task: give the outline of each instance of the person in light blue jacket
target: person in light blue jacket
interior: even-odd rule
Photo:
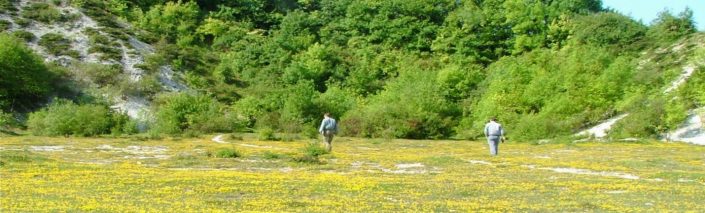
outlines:
[[[498,148],[500,141],[504,143],[504,130],[501,124],[497,123],[497,119],[494,117],[492,117],[489,122],[485,125],[484,132],[488,142],[490,150],[490,155],[494,156],[498,155]]]
[[[334,136],[337,132],[338,131],[338,127],[335,119],[334,119],[330,117],[330,113],[325,113],[324,115],[324,119],[323,119],[319,128],[319,133],[323,135],[324,137],[324,144],[327,151],[330,152],[332,148],[332,141]]]

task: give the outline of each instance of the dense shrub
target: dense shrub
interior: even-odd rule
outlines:
[[[481,136],[483,127],[489,117],[495,116],[504,122],[510,136],[517,139],[539,139],[570,134],[588,123],[594,123],[605,119],[616,111],[615,104],[624,97],[625,89],[633,85],[634,67],[631,56],[616,57],[601,47],[577,46],[557,51],[541,50],[515,57],[507,57],[489,67],[490,76],[483,82],[485,90],[480,99],[471,108],[471,122],[466,118],[460,124],[470,131],[463,134],[470,138]]]
[[[270,128],[263,128],[258,131],[258,140],[267,141],[275,141],[280,139],[275,135],[275,134],[274,130]]]
[[[239,130],[243,127],[244,123],[239,117],[230,110],[226,108],[223,104],[219,103],[209,96],[203,95],[183,93],[168,93],[156,97],[155,104],[155,119],[153,125],[155,131],[168,134],[178,134],[188,130],[206,133],[211,132],[229,132]]]
[[[451,135],[454,124],[453,116],[459,114],[457,105],[445,99],[436,80],[437,73],[432,71],[412,69],[406,72],[401,73],[399,77],[389,82],[381,93],[370,98],[368,103],[351,110],[342,117],[340,126],[343,132],[351,135],[379,137],[424,138],[446,137]]]
[[[37,135],[58,136],[62,135],[91,136],[110,133],[111,129],[118,133],[129,133],[134,132],[135,127],[128,126],[135,123],[129,121],[123,116],[119,116],[109,110],[107,106],[98,104],[85,104],[79,105],[67,100],[57,99],[46,108],[30,114],[27,124],[28,128],[33,134]]]

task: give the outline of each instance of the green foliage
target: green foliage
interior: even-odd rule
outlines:
[[[609,12],[601,12],[596,14],[581,16],[574,20],[572,30],[572,40],[580,44],[590,44],[608,47],[612,49],[622,51],[626,49],[628,50],[641,48],[636,44],[644,38],[648,29],[647,27],[633,20],[626,16],[617,13]]]
[[[270,128],[263,128],[258,131],[258,140],[267,141],[276,141],[280,139],[275,135],[275,134],[274,130]]]
[[[659,13],[657,18],[653,21],[652,26],[647,33],[648,37],[660,42],[665,42],[674,41],[686,35],[694,33],[696,31],[695,26],[693,19],[693,10],[687,8],[676,16],[674,16],[670,11],[666,10]]]
[[[222,148],[218,150],[211,156],[218,158],[237,158],[242,156],[243,155],[236,150],[232,148]]]
[[[543,50],[536,51],[516,57],[505,58],[487,68],[489,75],[481,87],[486,88],[479,101],[469,108],[473,120],[462,120],[461,127],[475,132],[466,132],[466,137],[482,136],[482,128],[489,117],[495,116],[505,123],[509,136],[520,140],[549,138],[568,134],[580,128],[585,124],[598,122],[616,111],[613,106],[624,97],[625,89],[632,85],[634,65],[631,58],[627,56],[617,57],[602,48],[587,46],[578,46],[557,51]]]
[[[666,113],[665,108],[665,102],[660,99],[649,99],[642,96],[640,101],[635,103],[643,106],[639,107],[634,106],[634,110],[632,110],[628,116],[614,124],[608,135],[613,138],[656,138],[662,130],[666,129],[663,123],[663,118]]]
[[[172,42],[175,42],[181,46],[185,46],[190,44],[195,41],[196,38],[194,33],[198,27],[199,21],[199,9],[197,3],[193,1],[182,2],[181,0],[177,2],[168,2],[164,5],[154,5],[150,10],[143,12],[139,9],[132,13],[136,18],[136,26],[167,39]]]
[[[89,39],[90,48],[88,50],[89,53],[99,53],[101,54],[99,58],[102,60],[112,60],[118,62],[122,60],[122,51],[118,48],[121,44],[116,41],[108,36],[102,34],[96,30],[92,29],[87,29],[85,33],[88,35]]]
[[[73,135],[80,136],[92,136],[110,133],[113,128],[116,132],[114,133],[130,133],[126,130],[134,129],[134,127],[128,127],[127,118],[118,116],[109,110],[107,106],[98,104],[85,104],[79,105],[67,100],[57,99],[46,108],[30,114],[27,123],[29,129],[34,135],[63,136]]]
[[[100,26],[104,27],[103,30],[108,32],[113,36],[119,38],[126,39],[128,32],[122,28],[121,24],[117,22],[116,16],[122,16],[126,15],[125,1],[121,0],[72,0],[72,4],[81,8],[83,12],[97,22]]]
[[[283,158],[283,155],[269,151],[265,151],[263,154],[263,158],[265,159],[272,160],[279,159]]]
[[[648,125],[640,120],[622,124],[613,134],[617,136],[652,136],[657,132],[675,128],[688,110],[705,104],[703,77],[697,72],[684,86],[670,94],[660,92],[689,63],[697,61],[698,52],[692,52],[703,39],[693,33],[692,11],[688,9],[676,16],[664,11],[650,27],[604,8],[598,0],[537,1],[521,0],[444,1],[436,0],[368,0],[276,1],[260,0],[224,1],[71,0],[72,4],[99,23],[101,30],[89,29],[84,32],[89,38],[89,53],[99,53],[101,60],[120,61],[123,53],[118,47],[134,37],[152,44],[155,50],[140,67],[146,73],[136,82],[120,73],[120,68],[97,65],[78,65],[58,74],[91,83],[86,88],[155,99],[153,133],[196,135],[209,132],[229,132],[245,128],[259,129],[263,140],[277,139],[273,132],[283,132],[282,140],[293,140],[300,136],[319,137],[314,130],[324,112],[331,112],[341,123],[341,133],[358,136],[393,138],[445,138],[457,135],[463,138],[478,138],[488,117],[498,116],[512,138],[523,140],[563,137],[617,114],[635,113],[632,119],[650,118]],[[48,23],[71,19],[50,4],[33,2],[15,23],[26,27],[33,20]],[[47,34],[38,41],[51,55],[79,57],[69,40],[57,34]],[[164,94],[159,72],[168,64],[195,94],[175,93]],[[11,98],[0,92],[0,106],[12,108],[19,96]],[[130,128],[115,124],[114,132],[131,132]],[[18,36],[30,42],[34,36],[17,32]],[[121,21],[133,23],[134,31],[124,26]],[[135,126],[115,116],[121,125]],[[656,108],[643,110],[644,105]],[[55,86],[71,87],[66,83]]]
[[[0,34],[0,77],[0,109],[13,109],[23,111],[28,107],[33,106],[40,102],[43,98],[51,89],[49,83],[53,78],[52,74],[48,72],[47,67],[43,64],[42,60],[20,41],[12,36],[5,34]]]
[[[6,113],[0,110],[0,128],[5,128],[15,123],[15,118],[10,113]]]
[[[18,1],[16,0],[0,0],[0,14],[8,13],[17,11],[17,8],[13,5]]]
[[[75,58],[79,58],[80,54],[75,50],[71,49],[72,46],[71,41],[59,34],[53,33],[47,33],[40,38],[38,44],[46,49],[49,53],[54,55],[59,56],[63,55],[68,56]]]
[[[112,118],[113,124],[110,130],[111,134],[116,135],[128,134],[129,135],[135,134],[139,132],[138,128],[138,124],[137,121],[130,119],[126,114],[118,113],[112,113]]]
[[[48,24],[52,24],[55,22],[64,21],[65,17],[61,13],[55,6],[47,3],[41,2],[37,2],[24,7],[22,13],[23,18],[37,21],[42,22]]]
[[[244,124],[238,116],[224,106],[213,99],[205,95],[194,95],[186,93],[166,93],[156,97],[155,104],[155,120],[153,125],[154,130],[161,133],[172,134],[178,134],[188,130],[206,133],[213,132],[230,132],[240,130]]]
[[[314,157],[318,157],[325,154],[328,154],[328,151],[317,143],[309,143],[302,149],[302,153],[303,151],[304,155]]]
[[[0,32],[3,32],[9,29],[10,28],[12,23],[10,21],[4,20],[0,20]]]
[[[110,85],[115,85],[122,81],[122,72],[121,67],[113,65],[109,65],[93,63],[82,63],[72,67],[75,76],[82,78],[83,80],[97,85],[101,85],[105,86]]]
[[[446,137],[452,134],[453,116],[459,113],[457,106],[443,97],[440,86],[436,81],[437,73],[414,66],[419,64],[410,63],[406,65],[408,70],[387,84],[384,91],[370,98],[368,103],[352,110],[344,115],[341,122],[342,131],[348,134],[362,136],[387,136],[409,138],[425,138]]]
[[[319,156],[324,155],[330,153],[317,143],[313,142],[315,143],[308,143],[301,151],[302,153],[298,155],[293,157],[292,159],[294,162],[305,163],[316,164],[320,164]]]
[[[47,161],[48,159],[38,154],[33,153],[29,151],[4,151],[0,153],[0,162],[15,163],[33,163]]]
[[[561,28],[561,19],[572,14],[587,14],[593,12],[597,12],[601,10],[601,1],[597,0],[582,0],[560,1],[536,1],[514,0],[508,0],[503,3],[506,13],[505,12],[506,21],[511,24],[511,28],[515,38],[514,42],[513,53],[520,53],[543,47],[550,47],[560,45],[560,34],[561,29],[550,29],[553,28]],[[557,31],[558,35],[554,34]]]
[[[21,27],[26,27],[30,25],[31,23],[31,21],[27,19],[15,17],[14,19],[14,23],[20,26]]]
[[[32,42],[36,40],[37,39],[35,35],[33,33],[26,31],[22,30],[18,30],[13,32],[12,31],[12,35],[27,42]]]

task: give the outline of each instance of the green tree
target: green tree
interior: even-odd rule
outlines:
[[[42,59],[25,46],[23,42],[12,36],[2,33],[0,36],[0,77],[0,105],[0,109],[4,109],[9,111],[18,110],[26,110],[40,102],[51,89],[49,83],[52,78],[52,74],[48,72],[47,67],[43,64]]]
[[[601,12],[595,14],[580,16],[573,21],[572,28],[572,36],[571,40],[579,44],[590,44],[608,47],[617,51],[631,50],[640,49],[639,42],[644,39],[648,28],[642,24],[633,20],[626,16],[612,12]]]
[[[665,10],[659,13],[657,18],[653,21],[647,35],[651,38],[657,41],[664,42],[673,41],[680,38],[684,36],[695,32],[695,24],[693,20],[693,12],[690,8],[686,8],[686,9],[678,14],[678,16],[674,16],[669,10]]]
[[[136,17],[136,26],[152,33],[166,39],[171,42],[175,42],[180,46],[186,46],[191,44],[196,40],[195,33],[199,25],[200,14],[198,5],[193,1],[182,2],[181,0],[177,2],[168,2],[164,5],[158,4],[151,7],[148,11],[144,12],[137,10],[133,13]]]

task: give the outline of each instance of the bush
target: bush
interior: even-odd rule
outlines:
[[[47,3],[39,2],[37,3],[32,3],[31,5],[23,7],[22,16],[23,18],[37,21],[49,24],[51,24],[55,22],[62,21],[62,15],[60,11],[54,6]]]
[[[145,97],[152,97],[163,90],[162,85],[158,78],[159,78],[157,74],[148,74],[142,76],[137,82],[133,81],[129,78],[123,78],[119,83],[120,90],[126,95],[138,96]]]
[[[303,154],[293,157],[292,159],[293,161],[303,163],[312,163],[317,164],[322,162],[319,160],[319,156],[326,154],[328,154],[328,152],[322,147],[317,143],[309,143],[301,150]]]
[[[123,77],[122,74],[123,72],[118,65],[110,65],[94,63],[81,63],[74,66],[75,77],[83,78],[82,80],[101,86],[112,85],[116,85],[121,82]]]
[[[327,151],[321,146],[316,142],[312,143],[310,143],[306,146],[303,149],[304,156],[305,155],[314,157],[318,157],[325,154],[326,154],[330,153]]]
[[[62,35],[54,33],[47,33],[40,38],[38,44],[43,47],[51,54],[58,56],[64,55],[73,57],[74,58],[79,58],[80,54],[75,50],[70,49],[72,45],[71,41],[63,37]]]
[[[263,158],[266,159],[272,160],[275,159],[281,159],[283,156],[280,154],[269,151],[265,151],[263,154]]]
[[[217,150],[213,155],[213,157],[220,158],[237,158],[242,156],[238,151],[232,148],[224,148]]]
[[[275,134],[274,130],[270,128],[263,128],[259,130],[258,135],[258,139],[264,141],[276,141],[280,139],[275,135]]]
[[[0,32],[4,32],[4,31],[9,29],[11,26],[11,22],[10,22],[6,20],[0,20]]]
[[[120,44],[109,37],[101,34],[101,33],[94,29],[86,29],[85,32],[89,38],[89,42],[90,46],[88,50],[89,53],[100,53],[100,60],[112,60],[118,62],[122,60],[122,50],[118,48]]]
[[[666,129],[666,127],[663,122],[663,118],[666,113],[664,106],[665,102],[659,99],[653,100],[643,99],[634,104],[639,104],[631,107],[633,108],[628,116],[614,124],[609,133],[609,137],[618,139],[623,138],[656,138],[660,132]]]
[[[130,119],[126,114],[116,113],[112,113],[113,126],[110,131],[112,135],[116,135],[129,134],[127,135],[135,134],[139,132],[138,128],[138,124],[137,121]]]
[[[204,95],[181,93],[167,93],[157,97],[155,101],[155,115],[154,128],[157,132],[169,134],[178,134],[187,130],[196,131],[204,133],[217,132],[229,132],[241,130],[245,123],[235,114],[212,98]]]
[[[15,123],[15,120],[12,114],[6,113],[2,111],[0,111],[0,128],[3,128],[11,125]]]
[[[14,19],[15,24],[19,25],[21,27],[26,27],[30,25],[31,23],[31,21],[30,20],[16,17]]]
[[[117,115],[109,110],[107,106],[96,104],[87,104],[79,105],[67,100],[57,99],[46,108],[30,114],[27,123],[29,130],[35,135],[58,136],[66,136],[70,135],[83,136],[92,136],[110,133],[112,128],[116,133],[126,133],[133,132],[134,127],[129,127],[130,123],[126,117]]]
[[[36,36],[32,33],[27,31],[22,30],[19,30],[12,32],[12,35],[27,42],[31,42],[36,40]]]

